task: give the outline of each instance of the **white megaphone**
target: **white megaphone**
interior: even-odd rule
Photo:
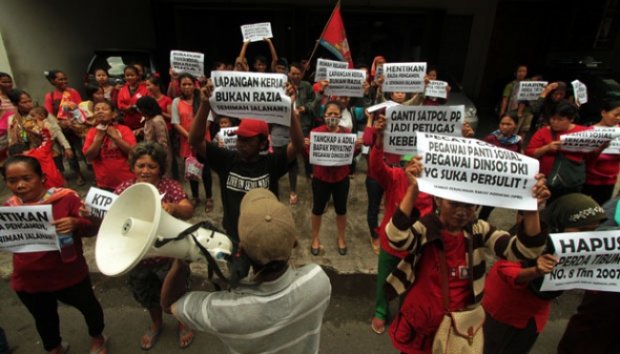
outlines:
[[[114,201],[103,220],[97,237],[95,255],[97,266],[102,273],[109,276],[117,276],[128,272],[144,258],[156,256],[168,257],[191,261],[205,259],[192,237],[171,241],[160,247],[154,247],[157,240],[174,239],[180,233],[193,225],[179,220],[162,210],[159,192],[153,185],[146,183],[137,183],[127,189]],[[193,234],[196,239],[211,255],[215,260],[223,260],[232,253],[232,242],[225,234],[199,227]]]

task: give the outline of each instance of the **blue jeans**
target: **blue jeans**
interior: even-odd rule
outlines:
[[[368,176],[367,175],[365,182],[368,198],[367,217],[367,221],[371,237],[376,239],[378,235],[376,231],[379,225],[378,215],[380,206],[384,191],[380,184],[375,180]]]
[[[9,348],[10,348],[4,331],[2,327],[0,327],[0,354],[10,353],[9,352]]]

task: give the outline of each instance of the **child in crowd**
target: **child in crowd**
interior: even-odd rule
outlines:
[[[136,108],[136,103],[139,98],[148,95],[148,91],[142,81],[138,69],[133,66],[127,66],[124,70],[125,84],[118,94],[117,101],[117,107],[123,115],[122,120],[123,124],[131,129],[138,138],[143,134],[143,124],[142,117]]]
[[[94,126],[96,121],[93,110],[96,103],[105,101],[106,99],[104,89],[100,86],[88,84],[85,88],[86,94],[88,100],[84,101],[79,104],[79,108],[84,114],[86,118],[85,124],[86,128],[90,128]],[[87,130],[88,129],[84,129],[84,135]]]
[[[498,129],[494,131],[483,139],[484,141],[499,147],[505,148],[505,149],[519,153],[523,153],[522,143],[522,139],[520,135],[516,134],[517,130],[518,118],[515,112],[511,111],[504,114],[500,121]],[[489,206],[483,206],[478,216],[480,219],[487,220],[494,208]]]
[[[118,92],[113,85],[109,82],[109,75],[106,69],[102,68],[97,68],[94,72],[95,79],[97,84],[103,91],[105,99],[116,103]]]
[[[162,115],[162,112],[155,98],[148,96],[140,98],[137,102],[138,111],[145,117],[144,130],[144,142],[155,142],[162,146],[167,155],[165,168],[166,172],[166,177],[170,177],[170,170],[173,158],[170,139],[166,125],[166,123]]]

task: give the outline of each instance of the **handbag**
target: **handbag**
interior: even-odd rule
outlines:
[[[432,351],[433,354],[451,354],[455,353],[464,354],[482,354],[484,347],[484,337],[482,328],[485,320],[485,311],[479,303],[473,308],[461,311],[449,312],[449,305],[448,278],[447,265],[444,248],[440,248],[440,263],[442,299],[445,311],[444,316],[434,337]],[[469,251],[469,270],[468,274],[470,281],[473,281],[473,249],[472,240],[467,239]]]
[[[185,178],[188,180],[193,180],[198,181],[202,179],[202,172],[204,167],[203,164],[198,161],[195,156],[191,155],[185,159]]]
[[[586,179],[586,168],[585,163],[572,161],[562,153],[558,152],[551,171],[547,179],[547,185],[554,196],[580,191]]]

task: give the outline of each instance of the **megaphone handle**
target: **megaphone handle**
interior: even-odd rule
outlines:
[[[224,281],[229,285],[229,280],[224,276],[216,261],[206,249],[196,238],[192,233],[190,235],[194,242],[206,259],[208,263],[210,276],[209,274],[210,280],[212,277],[212,272],[214,271],[218,277]],[[216,231],[211,230],[212,234]]]

